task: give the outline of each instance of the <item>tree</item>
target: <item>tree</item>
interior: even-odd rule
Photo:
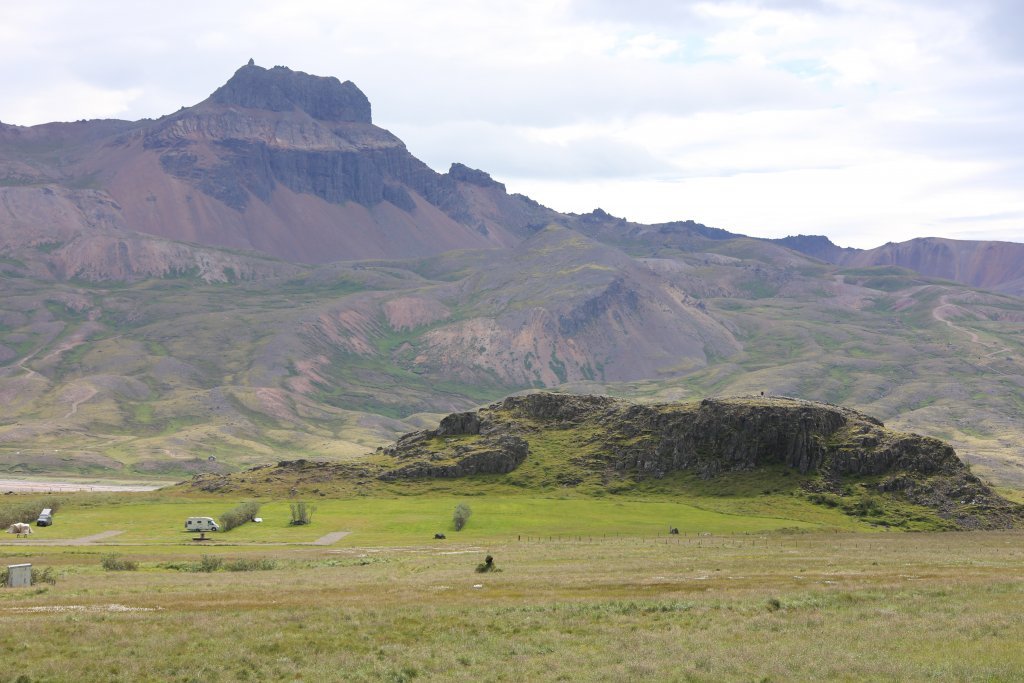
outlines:
[[[316,509],[315,505],[310,505],[301,501],[294,503],[290,503],[291,517],[290,525],[306,525],[311,523],[311,518]]]

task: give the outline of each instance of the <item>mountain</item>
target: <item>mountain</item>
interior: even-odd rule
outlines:
[[[939,528],[1011,528],[1024,517],[1024,508],[1003,499],[971,473],[949,445],[931,437],[893,432],[878,420],[848,408],[783,397],[733,397],[681,403],[639,404],[606,397],[535,393],[503,400],[478,411],[449,414],[436,428],[409,433],[373,455],[343,465],[290,461],[230,475],[199,475],[179,487],[184,490],[254,495],[287,485],[294,490],[358,489],[363,495],[381,482],[464,480],[466,488],[476,485],[535,491],[556,490],[602,495],[646,488],[668,492],[684,490],[679,475],[690,475],[705,481],[742,473],[761,478],[766,486],[782,484],[793,496],[844,510],[876,525],[909,527],[930,520]]]
[[[889,243],[873,249],[865,250],[838,247],[824,236],[795,236],[772,241],[800,252],[836,264],[853,267],[898,266],[932,277],[941,278],[970,285],[976,287],[1018,296],[1024,295],[1024,244],[992,241],[969,241],[929,237],[913,239],[902,243]]]
[[[370,102],[354,84],[275,67],[269,70],[249,63],[203,102],[152,122],[95,121],[25,127],[0,126],[0,237],[6,250],[46,244],[63,275],[105,278],[139,272],[139,251],[154,251],[127,231],[177,241],[252,252],[292,262],[315,263],[368,258],[422,256],[456,249],[512,246],[534,223],[543,223],[554,214],[525,198],[512,197],[485,173],[457,164],[446,174],[438,174],[410,154],[397,137],[372,124]],[[82,261],[81,243],[100,240],[121,271]]]
[[[543,388],[662,401],[762,392],[851,405],[899,428],[949,440],[979,473],[1009,485],[1024,484],[1024,348],[1024,299],[893,264],[830,260],[865,255],[818,238],[756,239],[688,221],[643,226],[597,210],[587,214],[560,214],[513,193],[485,173],[456,164],[440,175],[416,160],[396,137],[372,124],[370,103],[355,85],[277,67],[265,69],[247,64],[205,101],[156,120],[74,122],[25,128],[0,125],[0,292],[0,472],[177,477],[201,471],[228,471],[284,458],[347,460],[430,423],[446,412],[465,411],[510,394]],[[986,262],[1001,263],[993,289],[1016,278],[1012,260],[995,261],[1010,245],[957,257],[956,279],[984,275]],[[944,263],[942,249],[916,266]]]

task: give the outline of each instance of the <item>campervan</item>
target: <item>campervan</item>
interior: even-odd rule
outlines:
[[[190,517],[186,519],[185,528],[186,530],[195,532],[218,531],[220,527],[214,519],[210,517]]]
[[[43,527],[52,525],[52,509],[50,508],[43,509],[38,518],[36,523],[38,527]]]

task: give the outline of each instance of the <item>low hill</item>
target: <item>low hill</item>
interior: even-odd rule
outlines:
[[[906,526],[930,520],[940,528],[1007,528],[1024,518],[1022,508],[998,496],[960,461],[951,446],[937,439],[889,430],[880,421],[848,408],[784,397],[747,397],[645,405],[604,397],[540,393],[508,398],[481,410],[447,415],[435,429],[410,433],[365,458],[345,464],[290,461],[231,475],[202,474],[179,486],[186,490],[252,495],[287,486],[294,493],[356,491],[365,494],[381,488],[457,479],[464,494],[484,485],[535,492],[571,490],[592,495],[646,491],[681,492],[698,481],[728,480],[742,472],[767,487],[764,494],[781,492],[780,486],[812,503],[837,507],[881,526]]]

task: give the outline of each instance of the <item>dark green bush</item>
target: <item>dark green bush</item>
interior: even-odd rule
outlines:
[[[487,555],[484,562],[477,565],[475,571],[481,573],[500,571],[495,565],[493,559],[492,555]]]

